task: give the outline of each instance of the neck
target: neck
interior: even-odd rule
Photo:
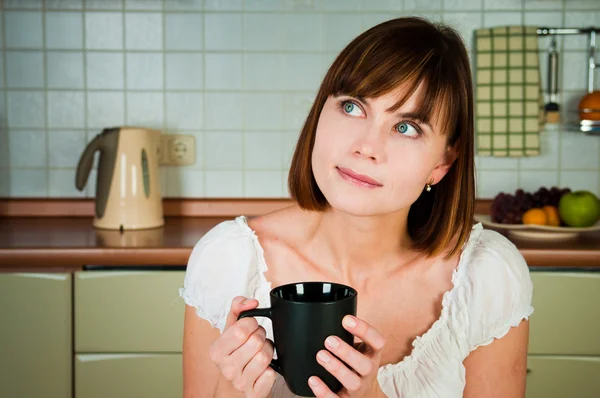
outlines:
[[[321,265],[333,271],[346,280],[361,279],[383,272],[390,271],[390,267],[396,268],[399,263],[403,263],[402,259],[409,250],[411,242],[407,229],[407,222],[408,210],[389,215],[366,217],[357,217],[333,210],[329,210],[320,214],[312,232],[312,244],[316,257]]]

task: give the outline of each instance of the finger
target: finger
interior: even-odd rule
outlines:
[[[380,354],[384,347],[386,342],[385,338],[376,328],[364,321],[356,317],[347,314],[342,321],[344,328],[354,335],[362,340],[374,353],[374,355]]]
[[[336,394],[331,391],[327,386],[320,378],[316,376],[311,376],[308,381],[309,386],[317,398],[340,398]]]
[[[250,317],[248,318],[244,318],[238,321],[233,325],[224,331],[223,334],[212,343],[210,349],[210,356],[212,360],[216,362],[221,357],[230,355],[245,343],[248,339],[259,327],[258,323],[255,318]]]
[[[362,376],[366,376],[370,374],[374,371],[374,367],[372,358],[360,352],[342,340],[335,336],[329,336],[325,341],[325,346],[336,356],[344,362],[352,369]]]
[[[233,299],[230,307],[230,311],[227,317],[226,324],[225,328],[232,326],[237,321],[239,316],[241,312],[256,308],[259,304],[257,300],[248,298],[242,296],[238,296]]]
[[[276,372],[269,367],[259,376],[254,385],[254,392],[255,396],[266,396],[270,393],[276,377]]]
[[[259,326],[248,338],[245,343],[235,350],[231,355],[231,362],[237,364],[241,364],[240,369],[242,369],[251,361],[254,356],[262,350],[265,344],[266,338],[266,332],[263,327]]]
[[[358,391],[362,382],[360,376],[351,370],[337,358],[325,350],[322,350],[317,353],[317,361],[322,366],[330,373],[350,392]]]
[[[242,372],[242,378],[249,381],[252,386],[260,375],[268,368],[271,361],[273,357],[273,347],[270,342],[271,341],[266,340],[261,350],[254,355],[250,360],[245,367]]]

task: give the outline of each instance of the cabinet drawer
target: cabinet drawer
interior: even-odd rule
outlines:
[[[154,352],[181,352],[185,302],[179,297],[178,288],[183,285],[184,271],[84,271],[76,273],[75,281],[75,352]]]
[[[55,398],[71,397],[72,378],[72,279],[70,274],[60,273],[39,274],[35,273],[0,273],[0,397]]]
[[[128,398],[135,397],[154,398],[177,397],[183,396],[182,361],[181,354],[81,354],[76,356],[75,365],[75,398]]]
[[[585,398],[595,398],[600,397],[600,357],[551,356],[541,356],[529,355],[528,360],[528,367],[530,371],[527,376],[527,389],[526,398],[564,398],[568,397]]]
[[[600,273],[593,273],[531,272],[534,287],[533,296],[533,305],[535,310],[530,320],[530,335],[529,354],[535,354],[596,355],[600,355]]]

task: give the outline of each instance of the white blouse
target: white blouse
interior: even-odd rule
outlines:
[[[470,352],[499,338],[532,314],[532,284],[527,264],[518,249],[504,236],[492,230],[483,229],[482,224],[475,224],[462,250],[458,265],[452,276],[453,287],[443,295],[441,315],[428,331],[414,340],[412,353],[399,362],[382,366],[378,369],[378,381],[383,392],[390,397],[461,397],[465,386],[465,369],[462,362]],[[243,215],[234,219],[222,222],[209,231],[195,246],[189,259],[183,285],[178,292],[188,305],[195,307],[197,315],[223,332],[232,299],[240,295],[257,299],[260,307],[269,307],[271,284],[264,275],[267,270],[263,250],[254,232]],[[295,397],[287,388],[282,377],[278,374],[273,389],[273,398]],[[271,322],[268,318],[256,317],[257,322],[266,329],[268,338],[273,339]]]

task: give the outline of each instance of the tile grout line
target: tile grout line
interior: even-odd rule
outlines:
[[[3,110],[4,116],[2,123],[2,127],[4,128],[5,134],[6,144],[8,148],[8,155],[10,155],[10,140],[8,124],[9,115],[8,114],[8,98],[7,75],[6,46],[6,25],[5,10],[2,8],[0,17],[2,22],[2,38],[1,36],[2,44],[2,64],[3,94],[2,92],[4,102],[2,112]],[[7,178],[8,182],[6,190],[6,197],[11,197],[11,189],[10,185],[12,168],[10,162],[10,156],[8,156],[6,168]]]
[[[562,128],[557,132],[558,146],[557,173],[556,181],[559,188],[563,184],[562,173],[562,155],[563,151],[562,146],[562,142],[564,133],[564,128]],[[562,0],[562,9],[561,22],[562,26],[565,26],[566,20],[566,0]],[[562,37],[559,44],[560,49],[559,51],[564,54],[565,37]],[[559,91],[560,98],[563,106],[564,106],[564,93],[565,95],[564,86]],[[562,73],[557,80],[562,84]],[[559,71],[561,64],[559,57],[558,63]],[[562,65],[567,64],[563,62]],[[564,121],[561,122],[564,124]]]
[[[167,14],[164,12],[166,7],[166,0],[162,0],[163,9],[162,18],[162,74],[163,83],[161,93],[162,91],[163,120],[162,122],[163,128],[162,134],[166,134],[168,125],[167,120],[167,94],[166,90],[167,76],[167,65],[166,38]],[[165,172],[160,174],[166,179],[163,183],[164,189],[164,197],[170,197],[170,183],[171,179],[170,176],[171,168],[167,165],[163,165],[162,167]],[[165,147],[160,149],[165,151]],[[164,158],[165,153],[161,154]]]
[[[443,8],[423,9],[413,9],[407,10],[404,2],[403,5],[399,10],[379,9],[360,9],[349,11],[345,11],[337,9],[280,9],[276,10],[262,9],[248,9],[244,8],[238,9],[169,9],[141,8],[126,9],[129,11],[149,14],[154,13],[175,14],[183,12],[187,14],[234,14],[244,11],[249,14],[295,14],[300,15],[317,13],[337,15],[375,15],[387,12],[397,12],[427,14],[438,14],[444,11],[449,11]],[[123,7],[119,8],[96,8],[86,9],[91,13],[117,13],[122,11]],[[519,12],[523,7],[514,7],[505,9],[487,9],[487,13]],[[457,8],[450,11],[460,13],[476,13],[481,11],[473,8]],[[26,12],[37,11],[40,9],[34,8],[26,8],[12,7],[14,8],[4,8],[9,11]],[[555,8],[540,8],[538,9],[527,9],[527,11],[540,12],[548,12],[559,11]],[[50,10],[60,12],[71,12],[80,10],[73,8],[61,8],[57,7]],[[596,9],[588,8],[572,9],[571,11],[579,12],[592,12]]]
[[[82,45],[83,49],[82,54],[83,71],[84,115],[84,145],[88,145],[88,129],[90,128],[89,124],[88,99],[89,93],[87,85],[88,76],[87,75],[87,57],[88,53],[87,44],[87,33],[86,29],[87,23],[87,10],[86,0],[82,0]],[[88,181],[84,194],[85,197],[92,197],[93,193],[91,187],[91,183]],[[95,172],[97,175],[97,167]],[[93,165],[91,170],[94,170]],[[96,187],[94,187],[95,192]]]
[[[123,84],[122,88],[123,96],[123,123],[128,125],[128,97],[127,90],[128,86],[127,77],[127,54],[126,31],[126,13],[125,0],[123,0],[121,5],[122,33],[122,40],[123,52],[122,56],[123,62]]]
[[[207,30],[205,8],[204,0],[202,6],[203,11],[202,16],[202,51],[201,53],[202,59],[202,114],[201,127],[199,133],[201,141],[200,145],[196,144],[196,148],[200,147],[202,149],[202,153],[196,150],[196,164],[195,170],[198,166],[201,170],[200,176],[202,176],[201,187],[202,196],[206,194],[205,158],[204,154],[205,148],[205,132],[207,108],[206,93],[206,42]]]
[[[522,157],[518,158],[517,158],[516,162],[517,176],[517,188],[522,188],[523,184],[523,181],[521,173],[522,173],[521,163]],[[524,0],[520,0],[521,6],[520,15],[521,13],[521,25],[525,25],[525,7]]]
[[[241,0],[242,4],[241,15],[241,34],[242,38],[241,42],[242,68],[241,75],[242,85],[242,99],[243,109],[245,110],[247,104],[245,104],[245,96],[243,92],[247,91],[246,84],[246,76],[247,54],[245,46],[246,40],[244,33],[245,31],[245,17],[247,13],[246,6],[246,0]],[[246,196],[246,153],[247,141],[248,141],[246,125],[246,112],[244,111],[241,116],[242,120],[242,139],[241,168],[240,172],[241,176],[241,196],[245,198]]]
[[[43,56],[42,63],[43,72],[44,112],[45,138],[46,160],[46,197],[49,199],[51,190],[50,187],[50,147],[49,143],[50,139],[48,117],[49,119],[48,108],[49,96],[47,78],[47,49],[46,26],[46,7],[45,0],[43,0],[42,3],[41,15],[42,19],[41,24],[42,22],[42,45],[43,49],[42,56]]]

